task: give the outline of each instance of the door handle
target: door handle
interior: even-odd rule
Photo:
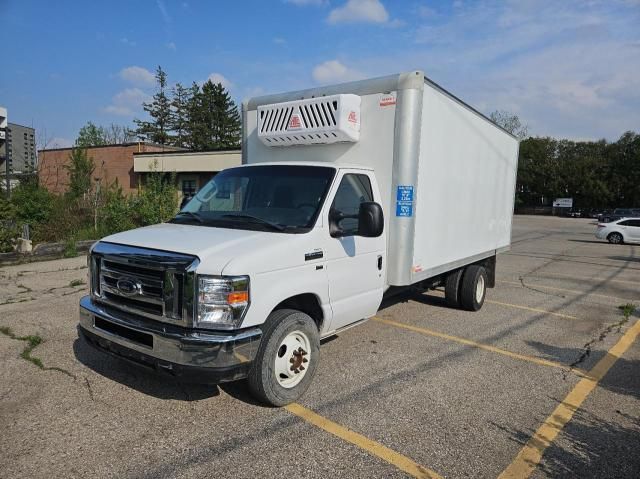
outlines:
[[[377,260],[377,266],[378,270],[382,270],[383,260],[382,255],[378,255]]]

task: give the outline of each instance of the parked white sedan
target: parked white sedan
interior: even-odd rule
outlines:
[[[595,235],[598,239],[607,239],[611,244],[632,243],[640,243],[640,218],[623,218],[609,223],[598,223]]]

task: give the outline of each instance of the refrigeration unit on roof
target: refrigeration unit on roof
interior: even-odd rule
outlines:
[[[358,142],[360,135],[360,109],[361,99],[358,95],[350,94],[335,95],[259,106],[257,110],[258,120],[258,136],[263,143],[268,146],[288,146],[295,145],[328,144],[339,142]]]

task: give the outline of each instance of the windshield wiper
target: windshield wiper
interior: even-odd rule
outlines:
[[[221,217],[228,218],[232,218],[249,219],[259,223],[267,225],[274,229],[281,231],[286,231],[286,226],[269,221],[259,217],[245,214],[225,214]]]
[[[204,222],[203,218],[197,213],[188,211],[181,211],[179,212],[178,212],[174,218],[174,219],[179,217],[182,216],[188,216],[194,219],[200,223]]]

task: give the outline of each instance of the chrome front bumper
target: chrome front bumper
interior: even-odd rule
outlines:
[[[130,314],[93,301],[89,295],[80,300],[80,315],[79,334],[92,345],[108,353],[180,376],[202,376],[203,382],[221,382],[238,379],[245,377],[251,362],[255,357],[260,342],[261,331],[258,327],[235,332],[203,332],[162,323]]]

